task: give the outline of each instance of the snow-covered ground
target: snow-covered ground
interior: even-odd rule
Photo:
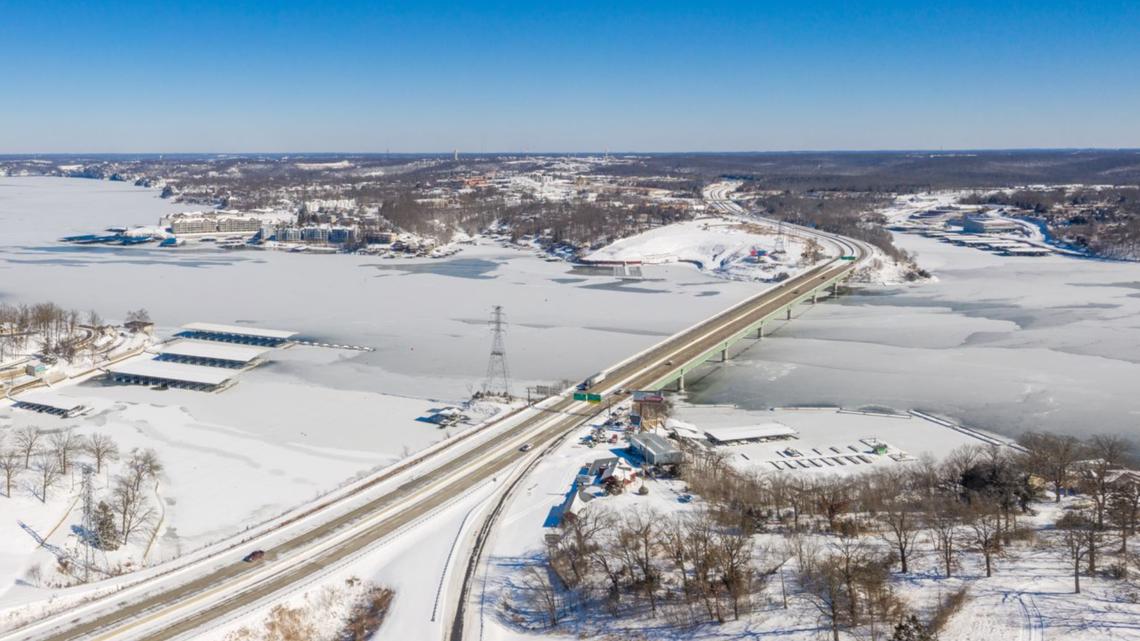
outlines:
[[[670,428],[703,439],[703,429],[728,428],[775,424],[792,428],[796,433],[794,437],[763,442],[730,444],[718,447],[728,462],[743,470],[765,473],[820,476],[856,474],[929,456],[937,459],[959,447],[986,444],[992,441],[908,414],[886,414],[872,410],[829,408],[804,408],[751,411],[729,406],[690,405],[678,403]],[[870,451],[875,442],[888,446],[887,454],[877,456]],[[857,453],[868,459],[858,459]]]
[[[727,278],[746,280],[769,280],[781,273],[791,276],[804,267],[802,254],[806,242],[802,237],[786,232],[783,237],[784,251],[778,254],[771,253],[777,249],[779,230],[775,225],[752,223],[710,216],[651,230],[613,243],[586,256],[587,261],[627,261],[654,264],[685,262],[697,265],[703,270]],[[833,248],[820,245],[822,256]]]

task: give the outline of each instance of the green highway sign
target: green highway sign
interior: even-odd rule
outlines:
[[[857,258],[853,255],[845,255],[840,257],[841,260],[849,261],[853,261]]]
[[[600,403],[602,400],[602,395],[600,394],[591,393],[586,395],[586,400],[593,403]]]
[[[578,401],[583,401],[587,400],[587,394],[583,392],[575,392],[573,395],[573,400]]]

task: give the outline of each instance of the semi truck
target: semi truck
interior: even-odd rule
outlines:
[[[603,371],[595,374],[585,379],[578,386],[578,390],[583,391],[589,389],[606,378],[606,372]]]

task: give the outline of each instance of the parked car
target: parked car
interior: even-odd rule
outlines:
[[[254,550],[247,554],[242,560],[247,563],[251,563],[256,562],[262,559],[265,554],[263,550]]]

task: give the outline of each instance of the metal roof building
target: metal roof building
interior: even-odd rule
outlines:
[[[68,418],[79,415],[87,408],[76,399],[45,392],[35,392],[13,398],[16,408],[55,415],[64,418]]]
[[[111,366],[108,370],[110,378],[118,383],[148,385],[161,385],[201,391],[213,391],[228,385],[237,374],[230,369],[186,364],[156,360],[133,360]]]
[[[293,339],[298,333],[289,331],[195,322],[183,326],[178,336],[187,338],[272,347],[277,347]]]
[[[651,433],[632,434],[629,438],[631,448],[647,463],[654,465],[664,465],[681,463],[683,458],[682,453],[674,444],[659,435]]]
[[[237,369],[246,367],[254,363],[272,349],[268,347],[250,346],[209,341],[179,340],[163,346],[157,360],[196,365],[233,368]]]
[[[796,432],[793,428],[775,422],[748,426],[704,428],[704,433],[712,443],[723,444],[739,441],[746,441],[776,438],[784,438],[795,436]]]

